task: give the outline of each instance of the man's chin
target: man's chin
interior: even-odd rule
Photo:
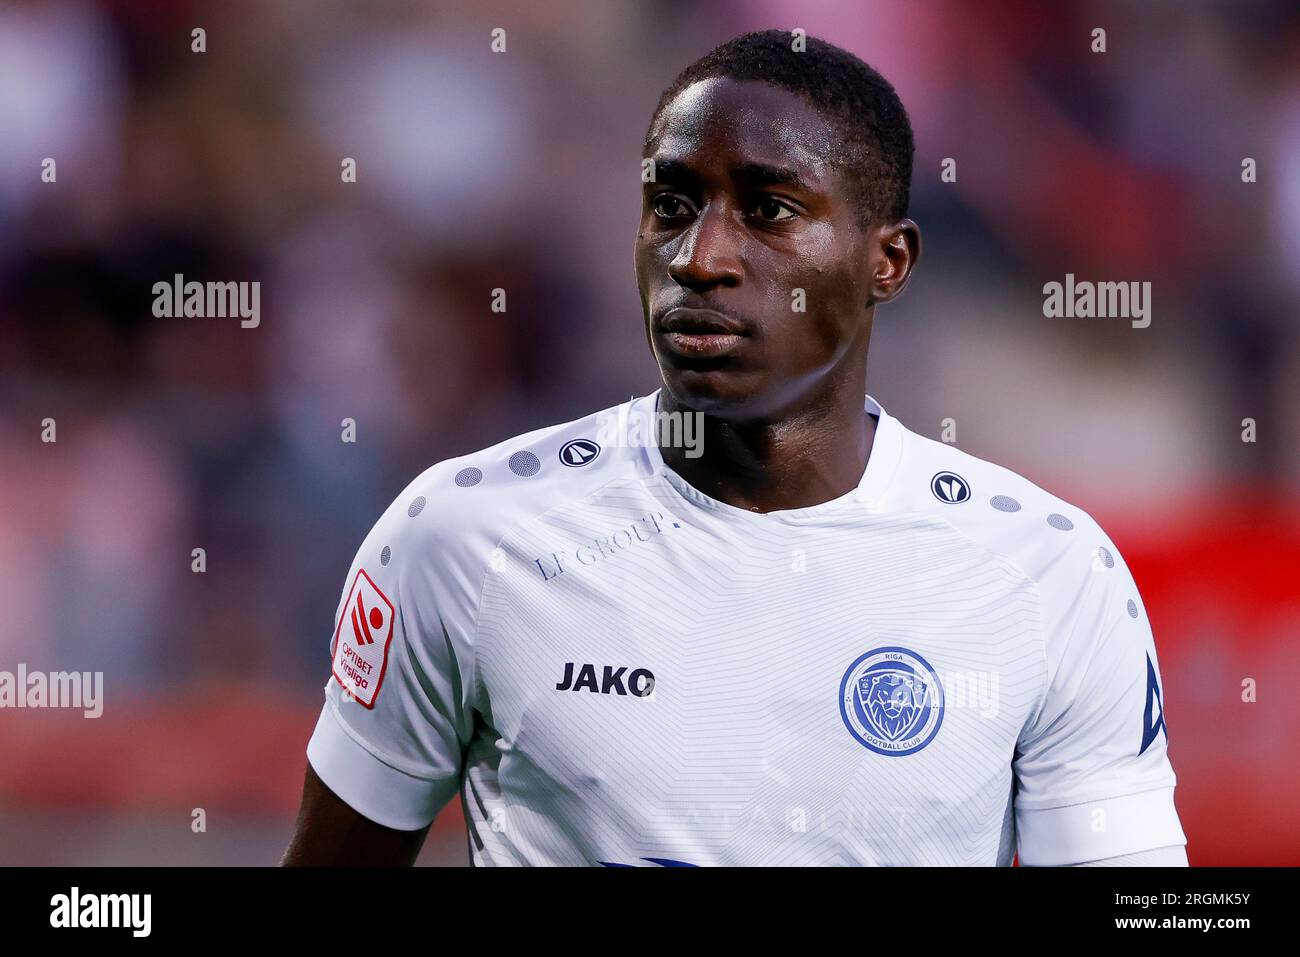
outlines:
[[[761,393],[760,377],[725,368],[660,368],[665,388],[678,408],[732,421],[742,421],[754,417]]]

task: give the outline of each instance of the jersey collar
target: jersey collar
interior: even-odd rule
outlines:
[[[645,463],[650,473],[661,476],[680,496],[701,507],[750,519],[787,522],[793,524],[815,524],[850,507],[878,511],[897,471],[903,453],[904,427],[872,397],[866,395],[863,409],[878,419],[872,448],[865,470],[857,486],[838,498],[813,506],[762,513],[751,512],[713,498],[695,488],[664,462],[652,428],[645,427],[638,431],[644,438]],[[631,414],[652,423],[661,389],[632,402]]]

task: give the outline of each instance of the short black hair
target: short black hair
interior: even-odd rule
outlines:
[[[649,149],[651,133],[663,109],[678,93],[697,81],[717,77],[771,83],[808,99],[817,110],[840,127],[844,151],[838,160],[856,185],[865,224],[896,221],[908,215],[914,144],[909,117],[893,87],[881,74],[853,54],[824,40],[807,36],[805,50],[795,52],[793,33],[774,29],[747,33],[725,42],[681,71],[660,97],[646,132],[644,148]]]

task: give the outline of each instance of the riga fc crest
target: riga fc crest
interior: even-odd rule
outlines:
[[[943,718],[944,702],[943,688],[936,673],[925,660],[915,653],[900,647],[880,647],[866,653],[853,662],[844,675],[840,687],[840,712],[846,727],[861,744],[880,755],[899,756],[911,754],[925,747],[938,733]]]

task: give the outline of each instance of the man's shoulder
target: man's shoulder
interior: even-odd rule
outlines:
[[[1096,567],[1111,568],[1123,562],[1117,548],[1098,522],[1085,509],[1045,489],[1018,472],[955,447],[905,429],[903,460],[893,490],[900,508],[919,511],[948,523],[965,537],[1008,562],[1029,579],[1047,588],[1074,592],[1088,581],[1088,576]]]
[[[495,542],[516,522],[586,496],[606,484],[636,477],[647,469],[646,448],[634,440],[627,441],[628,430],[617,426],[642,412],[648,396],[596,411],[572,420],[522,433],[477,451],[438,462],[417,475],[390,505],[380,522],[398,526],[444,547],[478,540]]]

